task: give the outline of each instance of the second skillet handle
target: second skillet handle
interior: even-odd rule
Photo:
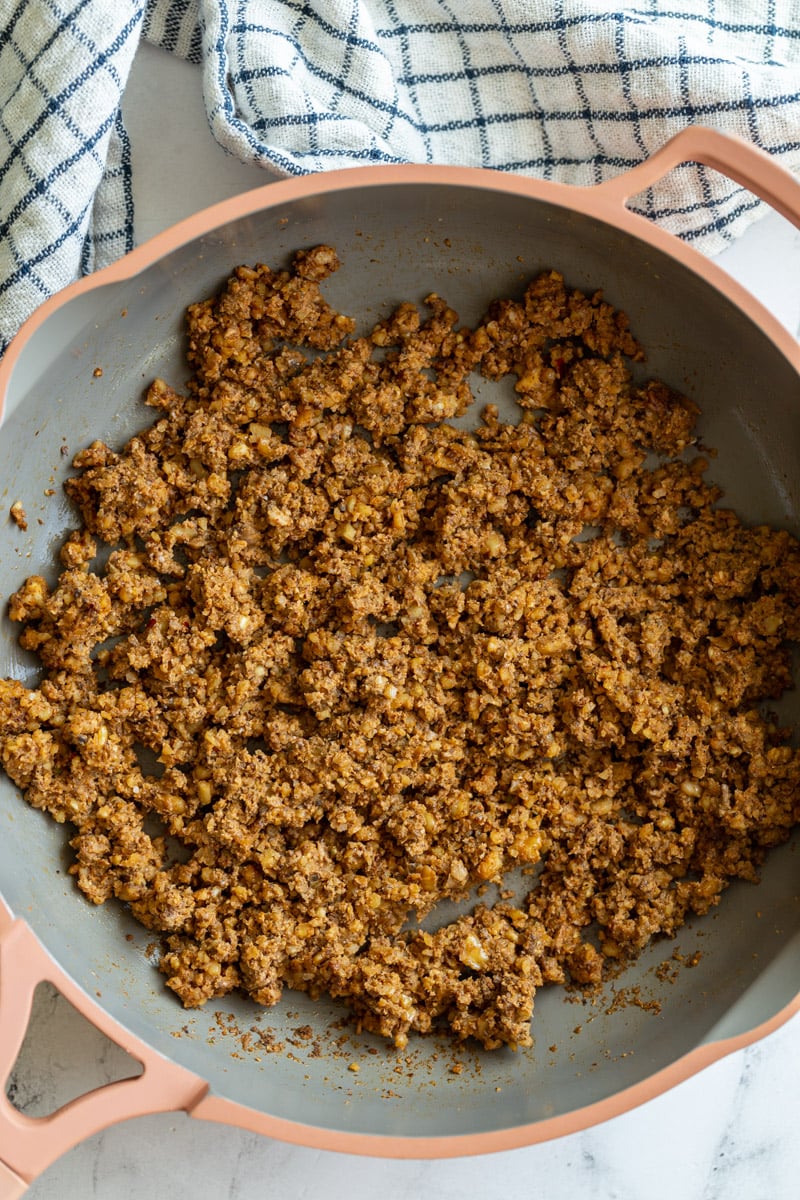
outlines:
[[[689,126],[676,135],[648,159],[630,170],[596,186],[595,191],[610,201],[624,206],[629,199],[658,182],[674,167],[687,162],[696,162],[718,171],[729,179],[741,185],[765,202],[800,229],[800,181],[766,152],[748,142],[705,127]]]
[[[205,1081],[151,1049],[121,1027],[82,992],[57,965],[24,920],[14,919],[0,900],[0,1096],[0,1200],[18,1200],[30,1183],[64,1152],[95,1133],[121,1120],[150,1113],[183,1110],[190,1111],[209,1090]],[[83,1016],[130,1054],[144,1068],[140,1075],[95,1088],[45,1117],[30,1118],[15,1109],[3,1091],[26,1032],[35,988],[42,981],[50,981]]]

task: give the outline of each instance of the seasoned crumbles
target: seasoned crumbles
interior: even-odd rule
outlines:
[[[164,941],[160,969],[187,1007],[239,989],[261,1005],[275,1005],[285,987],[344,998],[359,1025],[405,1045],[409,1032],[445,1028],[489,1047],[529,1045],[534,993],[543,984],[593,985],[693,914],[706,913],[733,879],[755,880],[766,850],[785,840],[799,816],[800,756],[764,706],[791,685],[787,642],[800,638],[800,545],[789,533],[745,525],[722,503],[695,448],[695,405],[660,382],[634,383],[629,361],[643,358],[624,317],[601,298],[569,290],[555,271],[533,278],[521,299],[496,300],[473,330],[438,296],[400,306],[365,335],[326,302],[319,285],[339,264],[327,246],[297,253],[290,270],[238,267],[219,294],[188,308],[189,383],[182,394],[158,379],[146,394],[157,419],[118,452],[98,441],[79,453],[66,488],[84,523],[64,541],[57,585],[33,575],[11,599],[9,613],[44,667],[39,687],[0,681],[0,762],[32,805],[71,825],[76,884],[97,905],[115,896]],[[489,404],[472,432],[448,422],[467,411],[474,371],[492,380],[513,376],[521,419],[508,425]],[[529,874],[525,900],[492,902],[485,889],[520,867]],[[442,924],[437,904],[473,898],[469,912]]]

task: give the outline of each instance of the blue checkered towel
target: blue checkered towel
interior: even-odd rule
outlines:
[[[141,36],[198,64],[213,136],[233,155],[292,174],[360,164],[413,161],[485,166],[589,186],[637,163],[687,124],[708,124],[759,143],[794,169],[800,168],[800,0],[619,0],[613,10],[594,0],[0,0],[0,318],[0,351],[23,319],[44,299],[76,276],[116,258],[133,244],[130,156],[119,108],[133,54]],[[673,173],[643,198],[642,212],[712,254],[741,232],[761,207],[753,197],[704,168],[686,166]]]

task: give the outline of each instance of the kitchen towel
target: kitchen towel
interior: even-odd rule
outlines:
[[[744,137],[773,153],[792,169],[800,169],[800,0],[621,0],[613,7],[589,0],[0,0],[0,350],[36,305],[79,275],[110,262],[134,245],[130,150],[119,110],[133,54],[142,37],[198,65],[211,133],[230,154],[292,174],[359,165],[412,161],[481,166],[589,186],[640,162],[686,124],[705,124]],[[640,211],[711,255],[738,236],[763,207],[754,197],[707,169],[687,163],[637,200]]]

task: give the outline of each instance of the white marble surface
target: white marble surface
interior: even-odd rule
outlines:
[[[445,1200],[470,1196],[488,1200],[674,1200],[795,1200],[800,1193],[800,1015],[766,1039],[723,1060],[659,1098],[600,1127],[545,1144],[492,1156],[429,1162],[358,1158],[286,1145],[233,1128],[205,1124],[174,1114],[137,1119],[96,1135],[60,1159],[30,1189],[31,1200],[111,1200],[169,1196],[171,1200],[257,1200],[324,1196],[331,1200],[413,1200],[430,1195]],[[145,46],[137,57],[126,97],[126,118],[134,144],[137,236],[140,241],[204,205],[268,181],[264,171],[235,162],[214,145],[205,123],[198,70]],[[122,1055],[51,992],[41,996],[14,1082],[17,1103],[32,1116],[90,1087],[119,1076]],[[800,234],[772,215],[758,224],[720,260],[796,334],[800,331]]]

